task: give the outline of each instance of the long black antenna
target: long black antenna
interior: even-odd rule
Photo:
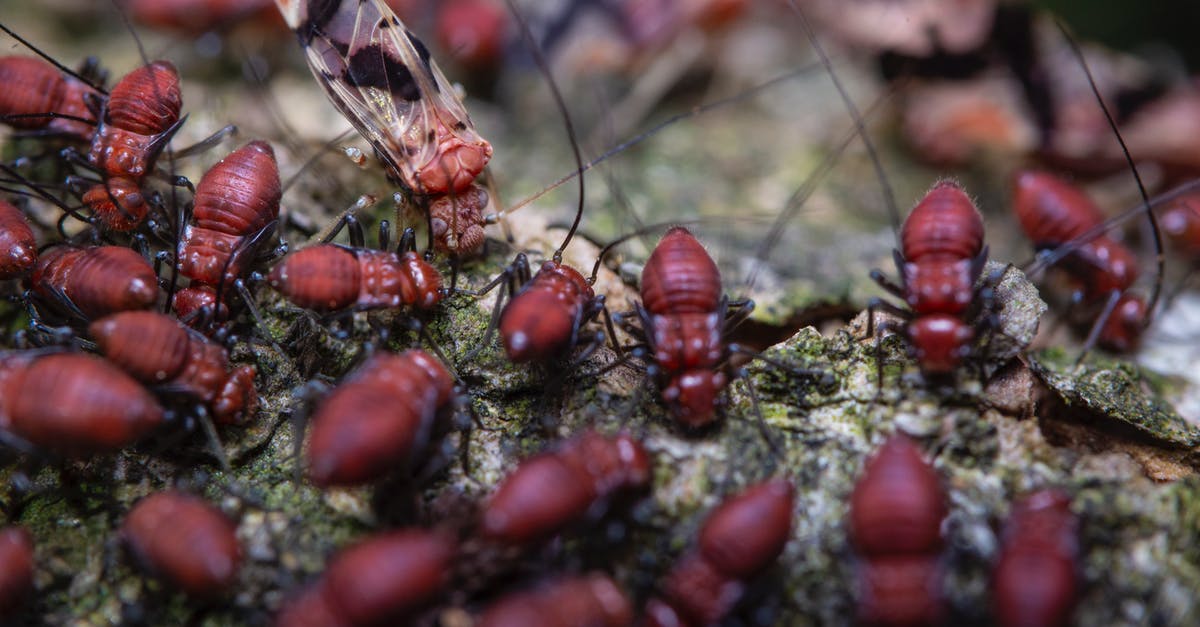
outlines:
[[[75,71],[65,66],[30,42],[19,35],[0,22],[0,29],[15,39],[27,48],[62,72],[82,82],[98,92],[107,96],[108,92],[101,86],[95,84]]]
[[[1060,20],[1055,19],[1056,25],[1067,41],[1085,73],[1094,96],[1121,148],[1124,157],[1133,175],[1143,202],[1142,206],[1150,225],[1156,252],[1156,265],[1157,279],[1148,302],[1145,323],[1148,327],[1160,296],[1165,268],[1165,256],[1161,233],[1157,218],[1151,208],[1151,203],[1140,174],[1114,119],[1105,103],[1083,54],[1077,42]]]
[[[579,174],[579,193],[577,211],[573,222],[565,238],[553,255],[553,262],[561,262],[563,253],[576,231],[582,218],[585,200],[585,187],[582,173],[584,168],[582,156],[573,123],[564,100],[547,63],[525,20],[511,0],[505,0],[510,11],[518,22],[525,40],[535,61],[545,78],[564,122]]]
[[[853,121],[867,151],[881,186],[884,200],[898,245],[901,222],[898,208],[895,201],[895,195],[874,144],[870,139],[858,110],[842,84],[829,59],[810,24],[795,0],[788,0],[789,4],[797,16],[805,34],[831,79]]]

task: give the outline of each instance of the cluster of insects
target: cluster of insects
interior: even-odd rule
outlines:
[[[798,545],[806,491],[763,410],[747,361],[776,372],[796,388],[839,387],[832,365],[781,360],[735,340],[756,306],[727,292],[727,280],[690,224],[642,225],[600,246],[590,273],[564,260],[585,216],[584,162],[570,114],[545,56],[555,29],[538,42],[516,6],[480,0],[446,2],[435,11],[439,41],[475,72],[495,65],[522,38],[556,102],[573,151],[580,198],[563,239],[539,266],[528,249],[477,279],[489,248],[514,246],[488,236],[528,202],[502,207],[488,163],[497,156],[423,42],[384,0],[278,0],[265,17],[263,2],[212,3],[209,21],[187,18],[198,3],[128,3],[135,19],[183,31],[206,30],[224,22],[282,18],[327,97],[369,145],[395,188],[396,226],[411,218],[393,245],[392,222],[379,220],[376,248],[365,241],[367,195],[317,229],[281,210],[287,188],[271,141],[245,140],[191,182],[176,165],[219,149],[228,129],[183,148],[178,139],[188,119],[178,70],[168,61],[146,59],[110,86],[95,61],[73,71],[22,39],[35,54],[0,57],[0,115],[21,154],[0,164],[0,290],[12,305],[0,311],[0,456],[15,487],[1,503],[9,526],[0,528],[0,622],[32,618],[39,556],[34,536],[20,525],[39,489],[27,475],[55,468],[65,483],[83,467],[104,466],[132,448],[165,459],[188,438],[201,439],[216,473],[237,473],[221,438],[291,416],[293,481],[326,494],[375,488],[374,531],[339,548],[317,573],[294,565],[254,620],[285,626],[411,624],[671,626],[764,623],[781,618],[755,609],[778,590],[778,560]],[[1065,320],[1082,331],[1082,352],[1133,353],[1160,306],[1164,237],[1195,250],[1198,202],[1187,187],[1152,202],[1137,179],[1144,203],[1110,219],[1074,184],[1053,171],[1029,168],[1012,176],[1012,210],[1038,256],[1025,266],[989,264],[983,215],[966,187],[951,179],[935,180],[902,222],[882,176],[896,238],[896,280],[876,269],[869,277],[898,302],[871,299],[860,344],[871,348],[877,390],[887,385],[881,344],[888,333],[900,335],[924,384],[935,394],[975,376],[986,379],[994,340],[1006,332],[1001,283],[1021,271],[1057,270],[1072,287]],[[959,617],[942,587],[951,564],[946,522],[956,509],[922,443],[896,432],[864,462],[843,509],[856,621],[881,625],[953,624]],[[275,504],[231,480],[209,482],[239,504],[237,517],[187,486],[152,492],[122,512],[114,540],[137,567],[205,612],[228,602],[257,557],[238,528],[248,509],[270,518]],[[478,411],[481,383],[460,374],[464,367],[495,357],[495,341],[511,363],[544,377],[548,396],[617,372],[641,371],[624,415],[588,419],[589,428],[561,437],[556,424],[540,424],[556,441],[512,466],[481,499],[420,496],[455,466],[474,484],[472,444],[499,427]],[[658,395],[652,404],[673,437],[703,443],[733,420],[755,425],[770,461],[737,474],[757,478],[691,517],[691,540],[678,556],[633,577],[596,559],[561,559],[571,542],[605,545],[596,554],[619,553],[673,461],[637,421],[644,388]],[[1081,520],[1065,487],[1047,486],[1014,501],[988,569],[989,619],[1000,625],[1068,625],[1081,593]],[[711,30],[753,11],[745,1],[696,1],[636,12],[638,3],[603,3],[610,20],[643,26],[654,17]],[[596,286],[607,257],[630,239],[656,237],[629,303],[616,303]],[[451,307],[491,309],[477,346],[450,360],[441,326]],[[1157,282],[1143,294],[1138,253],[1116,235],[1116,226],[1145,216],[1158,256]],[[356,339],[358,356],[336,367],[311,367],[314,346]],[[872,139],[816,39],[813,44],[873,158]],[[788,219],[780,216],[758,257],[768,259]],[[782,13],[812,36],[801,8],[794,4]],[[664,35],[630,28],[629,39],[647,46]],[[550,554],[558,573],[528,572]],[[1098,91],[1095,106],[1112,120]]]

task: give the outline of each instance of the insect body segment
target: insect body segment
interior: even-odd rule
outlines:
[[[120,311],[151,308],[156,303],[158,294],[157,276],[148,262],[131,249],[115,246],[84,248],[61,245],[43,251],[30,278],[33,291],[40,297],[50,302],[64,306],[71,314],[87,319],[92,319]]]
[[[37,259],[37,243],[29,222],[19,209],[7,201],[0,200],[0,281],[21,277],[32,269]]]
[[[556,261],[545,261],[535,276],[512,298],[501,314],[499,328],[507,355],[515,363],[549,360],[559,356],[574,344],[581,325],[596,314],[603,305],[603,299],[598,301],[588,280],[575,269]]]
[[[441,274],[417,253],[410,251],[401,254],[329,244],[317,244],[292,253],[271,270],[269,284],[298,306],[324,312],[354,308],[365,309],[411,307],[418,309],[432,309],[443,298]]]
[[[522,627],[530,625],[541,625],[545,627],[568,627],[576,625],[587,625],[597,627],[623,627],[634,624],[633,608],[619,586],[609,577],[599,573],[592,573],[585,576],[564,577],[533,589],[508,595],[488,608],[477,623],[481,627]]]
[[[46,131],[79,140],[90,140],[95,130],[94,123],[86,122],[95,118],[88,105],[88,97],[100,97],[94,88],[73,77],[66,75],[42,59],[19,56],[0,57],[0,85],[5,86],[0,92],[0,120],[16,129]]]
[[[1048,489],[1033,493],[1015,503],[1003,532],[1003,545],[992,575],[993,612],[998,624],[1007,627],[1021,625],[1068,625],[1078,599],[1079,585],[1079,520],[1070,509],[1071,498],[1060,490]]]
[[[16,611],[26,603],[34,590],[34,548],[30,533],[22,527],[11,526],[0,528],[0,619],[6,620],[15,616]]]
[[[234,524],[221,512],[201,498],[174,491],[154,493],[139,501],[128,514],[121,528],[121,536],[141,564],[150,572],[167,580],[190,595],[201,598],[216,596],[229,588],[237,577],[242,555]]]

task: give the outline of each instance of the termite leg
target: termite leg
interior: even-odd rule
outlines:
[[[191,145],[175,151],[172,155],[176,158],[185,158],[195,154],[204,152],[218,145],[227,137],[235,136],[238,132],[237,126],[231,124],[220,129],[207,137],[202,139]]]
[[[906,290],[895,282],[881,271],[877,269],[872,269],[869,275],[871,279],[887,292],[897,298],[904,299]]]
[[[737,371],[735,377],[741,380],[745,386],[751,402],[752,410],[756,417],[756,422],[764,440],[776,458],[783,458],[783,449],[767,425],[761,409],[757,393],[745,369],[743,368]]]
[[[1075,361],[1074,366],[1076,369],[1080,366],[1087,355],[1095,346],[1100,333],[1115,309],[1122,295],[1121,290],[1112,290],[1109,295],[1105,303],[1103,308],[1089,332],[1080,354]]]

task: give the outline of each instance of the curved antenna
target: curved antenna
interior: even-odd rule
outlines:
[[[851,117],[867,151],[881,186],[884,200],[899,248],[899,236],[901,224],[900,216],[893,189],[885,172],[879,155],[865,128],[861,115],[846,91],[811,26],[795,0],[787,0],[795,13],[805,34],[829,76]]]
[[[144,65],[149,65],[150,61],[143,44],[127,14],[122,6],[115,0],[110,0],[110,3],[120,16],[123,24],[128,32],[134,40],[139,53],[139,56]]]
[[[1156,270],[1157,278],[1150,298],[1147,304],[1147,314],[1144,325],[1148,326],[1160,296],[1165,270],[1165,256],[1161,233],[1157,218],[1151,209],[1150,200],[1137,167],[1112,115],[1105,103],[1077,41],[1072,37],[1063,23],[1056,18],[1055,24],[1067,41],[1085,73],[1094,96],[1121,148],[1123,156],[1133,175],[1143,202],[1142,207],[1145,213],[1151,229],[1156,252]]]
[[[103,95],[107,95],[108,91],[101,86],[94,83],[77,72],[67,67],[41,50],[33,44],[16,33],[0,22],[0,29],[15,39],[38,56],[52,65],[57,69],[65,74],[82,82]]]
[[[841,155],[861,132],[863,117],[873,115],[894,93],[894,89],[890,89],[867,108],[861,117],[855,116],[856,125],[844,136],[839,144],[831,150],[793,193],[789,198],[784,208],[777,217],[767,235],[763,240],[755,256],[753,265],[745,283],[747,289],[752,290],[759,274],[774,247],[781,241],[784,230],[815,191],[820,182],[828,173]]]
[[[714,109],[741,102],[777,84],[803,75],[821,67],[820,63],[813,63],[785,73],[731,96],[695,106],[690,109],[676,114],[610,149],[593,159],[585,163],[575,171],[563,176],[542,190],[502,211],[488,217],[488,223],[495,223],[501,215],[506,215],[516,211],[534,202],[546,194],[612,157],[650,138],[679,121],[700,115]]]
[[[598,256],[588,281],[589,285],[594,284],[603,261],[604,257],[616,247],[630,240],[644,235],[651,232],[673,226],[690,226],[703,223],[705,219],[693,219],[695,220],[661,222],[642,226],[634,231],[623,235],[603,246]]]
[[[563,98],[550,69],[524,18],[513,3],[513,0],[505,0],[507,6],[521,28],[523,38],[527,43],[534,60],[545,79],[563,119],[579,174],[579,191],[577,212],[570,228],[562,243],[553,254],[553,262],[561,263],[563,252],[575,233],[582,218],[585,200],[585,188],[582,173],[584,169],[582,157],[573,123]]]

